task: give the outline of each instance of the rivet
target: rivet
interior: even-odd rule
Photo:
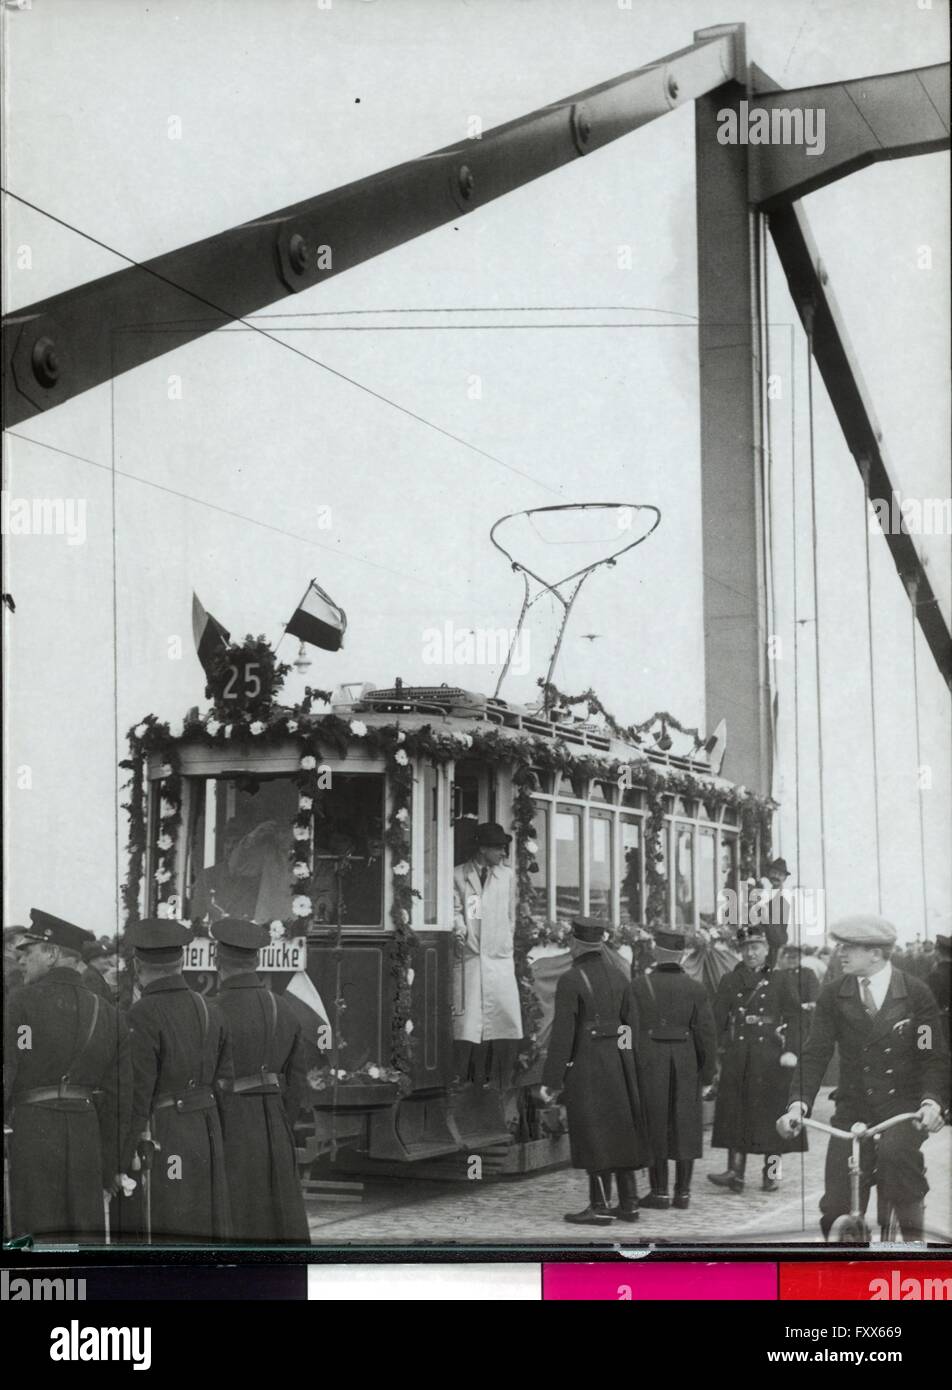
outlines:
[[[44,337],[37,340],[32,351],[32,366],[35,377],[44,387],[53,387],[60,377],[60,361],[55,345],[51,339]]]
[[[667,91],[669,96],[673,99],[677,99],[680,90],[678,80],[672,75],[667,78]]]
[[[471,169],[466,164],[459,167],[458,176],[458,185],[461,196],[467,200],[471,197],[475,186],[475,178]]]
[[[291,265],[296,273],[301,274],[307,270],[310,262],[310,248],[304,236],[299,233],[295,233],[290,237],[288,245],[288,254]]]
[[[590,118],[584,112],[579,115],[577,128],[578,128],[579,137],[583,143],[587,143],[590,138],[592,128]]]

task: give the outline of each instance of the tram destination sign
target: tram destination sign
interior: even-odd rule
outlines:
[[[265,972],[298,972],[306,969],[307,957],[307,947],[306,936],[272,941],[258,952],[257,970]],[[191,972],[202,972],[217,971],[217,943],[210,938],[198,937],[184,947],[184,959],[183,970]]]

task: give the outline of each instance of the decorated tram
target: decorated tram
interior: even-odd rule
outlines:
[[[542,1104],[537,1086],[571,919],[579,913],[603,915],[623,969],[650,944],[652,929],[669,922],[687,930],[700,947],[717,933],[723,905],[769,848],[771,803],[714,775],[708,743],[661,714],[639,728],[622,729],[591,692],[572,702],[548,686],[535,710],[448,686],[341,687],[333,693],[311,690],[294,706],[279,702],[285,674],[265,642],[223,648],[208,688],[210,711],[192,710],[176,733],[151,714],[129,732],[129,874],[124,893],[127,920],[143,915],[174,915],[192,924],[185,969],[194,988],[215,989],[214,946],[208,931],[216,917],[239,916],[269,924],[271,939],[259,966],[300,1013],[309,1051],[309,1112],[298,1137],[301,1162],[340,1172],[464,1176],[475,1154],[485,1174],[521,1172],[563,1162],[569,1154],[560,1110]],[[454,1017],[461,1009],[461,966],[454,948],[454,867],[470,858],[478,823],[499,822],[512,834],[514,954],[523,1025],[514,1083],[506,1089],[459,1083],[453,1072]]]

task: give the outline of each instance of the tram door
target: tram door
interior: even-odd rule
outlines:
[[[475,852],[475,833],[478,824],[497,820],[497,792],[495,772],[489,765],[476,760],[463,760],[456,763],[453,794],[454,866],[467,862]]]

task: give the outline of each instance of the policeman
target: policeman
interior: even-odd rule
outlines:
[[[925,983],[892,966],[890,956],[897,934],[893,924],[877,916],[865,915],[844,919],[830,928],[842,963],[842,976],[824,985],[819,996],[801,1066],[791,1088],[789,1108],[777,1126],[783,1136],[796,1132],[798,1120],[809,1113],[835,1048],[839,1049],[839,1075],[833,1126],[848,1131],[857,1121],[872,1125],[904,1112],[917,1112],[917,1125],[903,1124],[884,1132],[876,1142],[861,1145],[863,1204],[868,1199],[874,1156],[880,1193],[894,1208],[905,1241],[923,1239],[925,1194],[929,1191],[920,1148],[926,1135],[943,1127],[942,1109],[948,1100],[948,1059],[944,1054],[936,1002]],[[851,1144],[831,1136],[826,1157],[825,1190],[820,1203],[821,1229],[826,1239],[836,1218],[850,1211],[849,1159]]]
[[[776,1122],[785,1107],[791,1068],[796,1065],[800,1045],[801,1015],[800,1000],[789,972],[769,970],[766,929],[759,925],[740,926],[736,941],[743,960],[719,981],[713,1011],[722,1056],[712,1139],[712,1147],[728,1149],[728,1168],[722,1173],[706,1175],[714,1185],[738,1193],[744,1190],[747,1153],[764,1154],[762,1190],[776,1192],[780,1165]],[[782,1151],[806,1148],[804,1134],[788,1137]]]
[[[5,1115],[12,1128],[10,1163],[11,1235],[95,1242],[105,1239],[104,1198],[119,1189],[119,1139],[128,1127],[131,1110],[131,1078],[128,1032],[114,1006],[92,994],[82,982],[84,944],[94,939],[91,932],[37,909],[31,910],[31,926],[22,928],[17,953],[24,982],[7,1000],[5,1010]]]
[[[147,1238],[181,1243],[223,1240],[231,1233],[222,1137],[216,1083],[233,1076],[225,1022],[217,1006],[190,990],[182,974],[183,947],[191,938],[185,925],[170,919],[145,919],[128,929],[141,996],[129,1009],[133,1070],[133,1115],[126,1151],[126,1172],[135,1177],[141,1173],[145,1195]]]
[[[702,1155],[703,1135],[702,1094],[712,1084],[716,1069],[717,1053],[714,1020],[705,987],[687,976],[681,964],[687,943],[683,933],[659,931],[655,933],[655,968],[632,981],[639,1025],[637,1054],[642,1066],[648,1124],[653,1156],[650,1194],[640,1199],[640,1207],[667,1209],[670,1205],[668,1160],[675,1160],[674,1207],[685,1210],[689,1205],[693,1162]]]
[[[603,945],[608,925],[600,918],[580,916],[574,920],[570,949],[574,964],[558,981],[551,1038],[543,1073],[542,1098],[547,1104],[564,1086],[573,1167],[586,1169],[589,1176],[589,1205],[582,1211],[566,1215],[565,1220],[573,1224],[608,1225],[615,1217],[631,1223],[639,1218],[635,1170],[649,1163],[649,1149],[633,1055],[635,1025],[633,1000],[626,977],[607,956]],[[617,1180],[619,1204],[611,1208],[612,1172]]]
[[[306,1091],[305,1055],[300,1025],[290,1005],[269,990],[256,972],[258,950],[269,943],[269,930],[252,922],[227,918],[214,924],[211,931],[218,944],[219,1006],[227,1021],[235,1074],[234,1079],[222,1081],[222,1119],[232,1216],[232,1238],[244,1242],[309,1243],[309,1230],[297,1169],[292,1127]]]

